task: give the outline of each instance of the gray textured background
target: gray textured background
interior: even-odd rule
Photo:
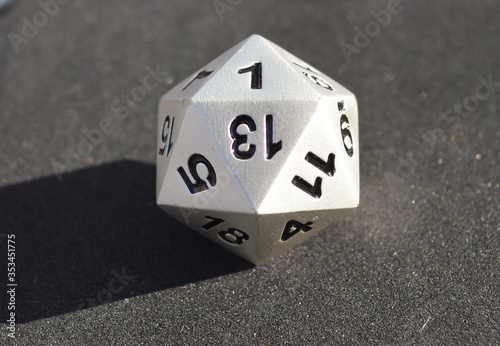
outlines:
[[[369,12],[386,9],[388,1],[282,1],[244,0],[220,19],[211,1],[105,1],[75,0],[64,6],[31,38],[14,49],[6,34],[21,34],[23,16],[31,20],[40,9],[36,1],[20,1],[0,15],[0,232],[17,234],[17,332],[18,345],[157,344],[329,344],[500,344],[500,308],[499,163],[500,133],[497,89],[477,104],[471,103],[481,76],[500,82],[500,6],[497,1],[402,1],[402,11],[347,63],[340,43],[353,44],[356,26],[362,29],[373,19]],[[358,95],[361,127],[361,205],[356,215],[337,224],[287,254],[263,266],[253,267],[174,221],[155,206],[155,150],[157,101],[169,88],[253,32],[261,34],[333,77]],[[111,106],[129,93],[147,75],[146,66],[162,69],[164,81],[122,119],[118,119]],[[104,118],[112,119],[112,131],[86,155],[75,158],[69,154],[85,139],[84,132],[95,129]],[[91,305],[122,268],[133,277],[107,304]],[[472,110],[443,118],[443,113],[466,100]],[[6,282],[5,239],[0,239],[2,249],[1,285]],[[0,344],[12,344],[1,327]],[[1,287],[2,322],[7,299]]]

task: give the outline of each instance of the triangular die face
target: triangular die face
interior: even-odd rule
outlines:
[[[218,145],[220,153],[249,198],[255,210],[257,210],[272,186],[272,182],[277,178],[311,119],[316,112],[318,103],[292,100],[271,100],[267,102],[226,102],[223,107],[213,102],[204,102],[195,104],[199,111],[206,120],[207,125]]]
[[[269,41],[269,45],[297,74],[317,92],[325,96],[339,96],[352,93],[350,91],[331,78],[314,67],[313,67],[294,55],[275,44]]]
[[[334,222],[351,214],[353,210],[347,209],[338,209],[340,210],[309,211],[275,214],[259,215],[259,229],[261,229],[258,246],[260,259],[269,259],[280,255],[302,243],[307,239],[330,226]]]
[[[174,151],[177,146],[177,141],[182,131],[182,126],[185,118],[189,116],[189,112],[196,112],[196,109],[188,104],[179,100],[171,100],[163,98],[160,101],[157,122],[157,147],[156,151],[157,161],[157,197],[159,192]]]
[[[234,54],[214,74],[194,96],[193,101],[197,103],[211,101],[216,102],[220,105],[232,101],[250,101],[254,102],[276,100],[284,102],[291,100],[315,101],[319,97],[318,93],[312,85],[298,74],[291,65],[286,63],[280,55],[272,48],[269,41],[258,35],[254,35],[249,38],[237,49],[229,50]]]
[[[177,138],[174,149],[170,152],[171,157],[162,180],[158,186],[157,201],[158,206],[175,206],[181,208],[191,208],[210,211],[224,211],[253,214],[255,211],[231,170],[227,165],[207,127],[202,116],[194,108],[190,107],[187,112],[182,124],[181,133]]]
[[[253,214],[225,212],[209,211],[194,209],[182,208],[175,206],[162,206],[160,208],[179,221],[227,250],[236,254],[250,262],[255,263],[259,263],[258,250],[259,237],[257,216]]]
[[[357,125],[357,106],[353,94],[340,98],[325,98],[320,101],[313,118],[302,133],[293,151],[287,158],[286,162],[278,176],[272,183],[268,193],[258,209],[258,214],[280,213],[307,210],[319,210],[355,208],[359,203],[359,145]],[[354,151],[353,155],[349,156],[345,144],[345,130],[342,134],[341,119],[343,114],[350,114],[351,124],[350,128]],[[339,102],[343,102],[347,110],[339,111]]]
[[[244,45],[245,41],[238,44],[198,70],[187,78],[178,84],[162,97],[162,98],[175,100],[180,99],[188,100],[193,98],[205,84],[209,82],[235,53]]]

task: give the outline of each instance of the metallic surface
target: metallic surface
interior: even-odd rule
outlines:
[[[353,94],[330,78],[261,36],[253,35],[202,68],[163,96],[160,102],[158,121],[157,204],[170,215],[229,250],[254,263],[260,263],[295,246],[341,217],[359,204],[359,147],[357,102]],[[192,192],[178,170],[183,170],[195,186],[197,180],[205,186],[203,191]],[[210,162],[194,164],[194,177],[188,162],[194,154]],[[301,180],[316,186],[313,193],[299,187]],[[237,117],[242,115],[253,124],[237,123],[231,131],[231,126]],[[227,232],[242,231],[248,237],[239,243],[237,237]],[[210,229],[203,228],[213,218],[224,220]],[[278,149],[270,159],[268,147],[272,141]],[[235,150],[249,156],[243,159],[239,158]],[[235,147],[235,138],[243,139]],[[247,72],[253,68],[259,73]],[[210,177],[216,177],[216,181],[210,181]]]

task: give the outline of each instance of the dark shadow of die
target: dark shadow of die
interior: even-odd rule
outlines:
[[[225,275],[251,268],[249,264],[195,233],[160,210],[155,204],[155,169],[153,165],[124,161],[78,171],[64,175],[62,184],[55,176],[6,187],[0,189],[0,234],[15,234],[16,247],[17,317],[19,323],[71,312],[77,310]],[[7,278],[6,251],[2,251],[1,276]],[[6,238],[0,240],[0,247],[6,247]]]

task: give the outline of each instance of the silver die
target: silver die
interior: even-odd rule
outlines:
[[[168,214],[232,252],[255,264],[259,264],[292,248],[345,215],[359,204],[359,147],[357,102],[354,94],[321,72],[261,36],[253,35],[202,68],[168,92],[160,100],[158,120],[157,177],[157,204]]]

